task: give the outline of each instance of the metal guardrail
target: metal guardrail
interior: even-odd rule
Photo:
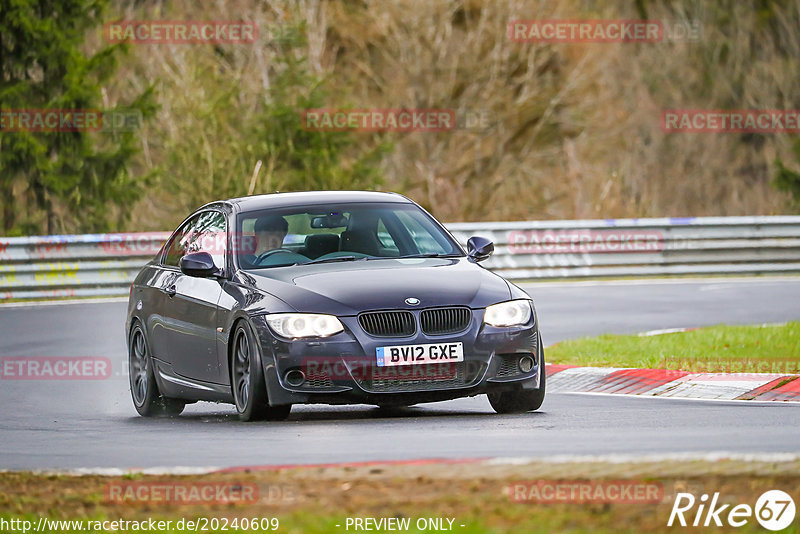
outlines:
[[[143,265],[155,255],[169,236],[170,232],[152,232],[152,233],[39,236],[11,238],[0,238],[0,300],[63,297],[106,296],[119,296],[128,294],[130,284]]]
[[[766,274],[800,272],[800,216],[766,216],[762,217],[722,217],[461,223],[447,224],[448,229],[464,244],[471,235],[483,236],[495,241],[495,253],[484,265],[510,279],[546,279],[711,274]],[[127,295],[131,282],[142,265],[155,255],[170,233],[149,233],[0,238],[0,300],[52,297],[109,296]]]
[[[659,218],[488,223],[484,224],[466,223],[451,224],[447,226],[461,242],[471,234],[484,236],[495,241],[495,253],[484,265],[510,279],[586,278],[707,274],[759,274],[800,272],[800,216],[760,216],[745,217]]]

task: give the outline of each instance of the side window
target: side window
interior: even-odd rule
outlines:
[[[178,267],[179,263],[181,257],[186,254],[186,245],[191,234],[193,225],[197,222],[199,215],[185,222],[175,233],[172,239],[168,244],[166,248],[166,252],[163,263],[164,265]]]
[[[165,265],[178,266],[181,257],[189,253],[202,252],[208,252],[214,260],[215,265],[219,268],[225,268],[225,257],[227,249],[227,226],[225,214],[215,211],[207,211],[199,214],[193,218],[176,234],[175,238],[168,248]]]
[[[227,227],[225,215],[223,213],[215,211],[211,211],[201,213],[197,222],[194,226],[192,238],[187,247],[187,253],[198,252],[208,252],[212,257],[216,266],[221,269],[225,267],[225,258],[227,250]]]

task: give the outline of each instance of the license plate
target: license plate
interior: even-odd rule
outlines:
[[[382,367],[452,362],[464,362],[463,345],[460,341],[459,342],[442,343],[415,345],[385,346],[376,348],[377,366]]]

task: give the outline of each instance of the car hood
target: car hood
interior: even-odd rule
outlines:
[[[258,289],[280,299],[296,311],[348,315],[354,315],[363,311],[383,309],[415,309],[436,306],[461,305],[478,308],[509,299],[511,295],[510,287],[503,278],[463,258],[447,259],[388,259],[274,268],[247,272],[248,278]],[[418,305],[408,305],[405,300],[412,297],[420,300]]]

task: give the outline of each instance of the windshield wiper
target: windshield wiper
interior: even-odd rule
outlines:
[[[394,259],[422,258],[448,258],[461,257],[461,255],[453,253],[451,254],[429,253],[424,253],[420,254],[416,254],[410,255],[400,256]]]
[[[297,261],[292,263],[283,263],[271,265],[258,266],[258,265],[244,269],[247,270],[256,270],[274,268],[285,267],[289,267],[298,265]]]
[[[323,263],[336,262],[354,261],[366,258],[359,258],[355,256],[337,256],[339,257],[334,257],[322,259],[318,259],[307,262],[297,264],[300,265],[306,265]]]

